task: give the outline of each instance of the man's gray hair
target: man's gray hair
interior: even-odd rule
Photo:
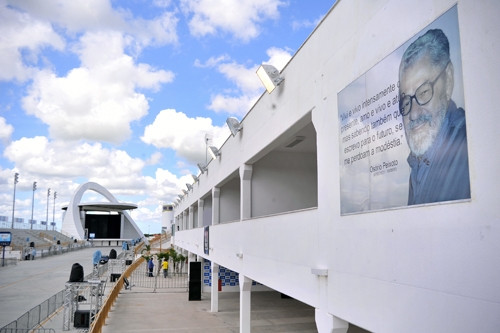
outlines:
[[[400,68],[400,73],[426,55],[430,57],[432,65],[439,67],[444,67],[450,59],[449,52],[449,44],[448,39],[441,29],[431,29],[412,43],[405,51],[402,58]]]

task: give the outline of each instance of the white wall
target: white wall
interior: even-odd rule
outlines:
[[[220,223],[239,221],[240,213],[240,178],[234,178],[220,187]]]
[[[290,153],[278,151],[267,155],[263,158],[254,164],[252,176],[252,216],[256,217],[317,206],[317,159],[315,153]]]
[[[331,206],[331,219],[322,214],[329,223],[323,225],[326,237],[322,243],[328,245],[330,274],[328,284],[328,306],[331,312],[362,327],[378,332],[497,332],[500,326],[500,267],[497,263],[500,246],[499,211],[496,199],[495,169],[500,166],[498,154],[490,143],[500,139],[496,125],[500,119],[492,100],[485,97],[498,92],[500,65],[490,56],[500,51],[498,22],[495,17],[500,11],[499,3],[492,1],[459,1],[458,6],[464,79],[464,89],[472,198],[470,202],[419,207],[340,217],[338,198],[339,178],[337,173],[328,173],[320,170],[320,183],[329,183],[331,188],[320,188],[320,207]],[[361,7],[349,1],[341,1],[310,42],[324,46],[329,39],[332,45],[339,45],[336,51],[332,51],[320,62],[325,64],[321,70],[325,73],[336,72],[336,76],[325,76],[322,99],[326,102],[312,113],[318,134],[318,142],[332,142],[332,153],[337,148],[338,126],[328,126],[337,122],[336,97],[338,92],[358,76],[371,67],[453,5],[455,1],[419,1],[417,5],[402,1],[372,1]],[[338,156],[318,148],[321,166],[339,165]],[[343,21],[342,17],[359,17],[358,21]],[[343,33],[332,35],[332,31],[349,32],[347,37]],[[301,61],[293,63],[300,67]]]
[[[317,134],[318,208],[210,227],[210,251],[209,259],[313,306],[371,331],[380,332],[498,332],[500,325],[500,210],[497,202],[500,159],[498,152],[500,114],[495,102],[499,89],[500,65],[496,58],[500,51],[500,31],[497,19],[500,9],[500,1],[458,0],[458,8],[472,199],[470,201],[411,207],[344,216],[340,214],[339,147],[337,93],[375,65],[457,2],[450,0],[432,0],[412,1],[388,0],[370,1],[340,0],[284,70],[285,81],[274,93],[263,96],[245,118],[243,132],[228,140],[220,150],[235,158],[224,159],[202,176],[192,196],[178,207],[176,215],[242,165],[266,154],[270,143],[310,111]],[[176,233],[175,244],[203,256],[203,231],[199,229]],[[312,268],[328,268],[327,286],[324,294],[319,278],[311,273]],[[236,257],[237,251],[243,252],[243,260]]]

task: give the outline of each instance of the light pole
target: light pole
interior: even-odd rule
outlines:
[[[15,203],[16,185],[18,182],[19,173],[16,172],[14,176],[14,184],[13,201],[12,218],[11,230],[12,229],[14,229],[14,221]]]
[[[37,182],[35,182],[37,181],[33,182],[33,188],[32,205],[32,210],[31,219],[30,223],[31,225],[30,229],[33,229],[33,220],[34,204],[34,197],[37,186]]]
[[[48,212],[49,206],[50,192],[50,188],[48,188],[47,195],[47,206],[46,221],[46,230],[48,230]]]
[[[53,206],[53,215],[52,228],[53,226],[52,230],[56,229],[55,228],[55,201],[57,197],[57,193],[58,192],[54,191],[54,195],[53,199],[54,197]]]

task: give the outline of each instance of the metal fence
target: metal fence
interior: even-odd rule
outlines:
[[[42,328],[32,329],[45,320],[57,310],[64,305],[64,290],[62,290],[39,305],[28,311],[17,319],[0,329],[0,333],[13,333],[36,332],[45,332],[49,333],[54,331],[50,329],[44,329]],[[94,268],[93,272],[85,276],[83,280],[88,280],[97,277],[101,277],[105,275],[109,265],[105,264],[103,265],[99,265]]]
[[[173,265],[169,265],[168,273],[165,277],[160,265],[156,261],[155,268],[151,274],[147,268],[147,262],[143,262],[131,275],[129,281],[132,286],[143,288],[149,288],[155,291],[158,289],[170,289],[171,291],[177,289],[180,291],[186,291],[188,288],[188,281],[187,266],[179,263],[177,263],[174,270]]]
[[[5,332],[3,328],[2,331],[2,333],[45,333],[55,333],[55,330],[51,328],[39,328],[37,329],[5,329]]]
[[[0,333],[10,333],[33,332],[32,328],[39,324],[46,319],[60,307],[63,305],[63,292],[62,290],[45,301],[41,304],[33,308],[21,316],[16,320],[7,325],[0,329]],[[54,332],[49,329],[40,329],[38,330],[34,330],[34,332]]]

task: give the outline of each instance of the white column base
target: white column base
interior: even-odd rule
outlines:
[[[240,333],[251,333],[251,292],[252,280],[241,274],[239,275],[240,297]]]
[[[349,323],[339,318],[319,309],[315,309],[315,320],[318,331],[318,333],[347,333],[348,327],[349,327]]]
[[[218,312],[218,304],[219,294],[218,289],[219,269],[219,265],[211,261],[211,279],[212,283],[211,288],[211,312]]]

